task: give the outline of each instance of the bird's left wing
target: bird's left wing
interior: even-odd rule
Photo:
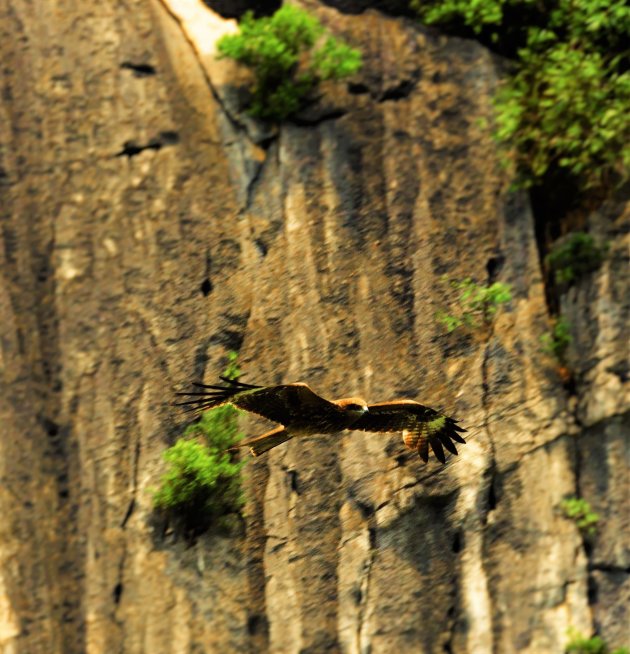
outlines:
[[[186,406],[191,412],[200,412],[229,403],[239,408],[283,425],[288,425],[297,419],[307,419],[312,415],[326,415],[337,410],[334,404],[316,394],[306,383],[295,383],[264,387],[247,384],[239,381],[221,377],[225,385],[206,385],[198,383],[192,384],[202,390],[191,393],[177,393],[189,399],[176,404],[180,406]]]
[[[357,421],[352,424],[350,429],[375,432],[395,432],[402,431],[404,443],[409,449],[416,450],[423,461],[427,462],[429,454],[429,444],[439,462],[445,463],[444,447],[453,454],[458,454],[454,441],[461,443],[466,443],[464,439],[460,434],[467,430],[457,425],[457,421],[431,408],[422,405],[412,400],[396,400],[368,405],[368,411]]]

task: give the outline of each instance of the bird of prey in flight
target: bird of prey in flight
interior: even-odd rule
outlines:
[[[461,434],[467,430],[457,425],[457,421],[435,410],[408,399],[395,400],[368,405],[362,398],[353,397],[330,401],[316,394],[306,383],[294,383],[264,387],[248,384],[221,376],[224,386],[194,383],[200,392],[177,393],[189,399],[176,404],[196,413],[227,404],[263,417],[280,425],[260,436],[239,442],[235,447],[248,446],[253,456],[258,456],[293,438],[307,435],[335,433],[344,430],[359,430],[373,432],[401,432],[406,447],[417,452],[424,462],[428,462],[430,446],[439,462],[446,463],[444,448],[453,454],[458,453],[454,442],[466,443]]]

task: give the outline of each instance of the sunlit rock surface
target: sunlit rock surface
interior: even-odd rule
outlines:
[[[575,337],[568,356],[576,373],[576,397],[569,397],[553,362],[540,351],[540,336],[549,329],[540,259],[527,196],[512,192],[488,129],[498,73],[491,54],[473,42],[447,38],[410,21],[370,11],[348,16],[329,6],[305,2],[328,26],[364,51],[365,69],[348,84],[327,86],[319,102],[279,129],[258,125],[241,112],[241,70],[213,56],[214,39],[236,25],[191,0],[29,4],[24,0],[5,0],[0,9],[0,54],[3,64],[0,124],[0,417],[0,651],[8,654],[278,652],[538,654],[563,651],[569,627],[589,635],[596,626],[612,647],[627,644],[629,570],[628,211],[617,201],[590,217],[592,229],[611,243],[610,256],[599,271],[580,281],[561,300]],[[207,534],[191,545],[160,529],[151,515],[151,490],[160,480],[162,451],[183,431],[184,417],[169,405],[174,391],[194,379],[215,380],[229,350],[237,350],[248,380],[263,383],[303,380],[328,397],[361,394],[372,402],[403,396],[446,408],[469,428],[469,442],[445,468],[407,454],[399,436],[357,433],[292,441],[246,467],[246,525],[234,536]],[[433,317],[457,298],[444,278],[511,283],[514,297],[492,325],[470,333],[447,335]],[[584,496],[601,517],[597,535],[588,545],[558,507],[563,497]],[[243,427],[254,434],[267,426],[244,419]]]

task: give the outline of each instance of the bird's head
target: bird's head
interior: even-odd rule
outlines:
[[[357,418],[359,418],[368,411],[367,403],[362,398],[356,397],[351,397],[349,398],[344,398],[336,401],[336,404],[347,413]]]

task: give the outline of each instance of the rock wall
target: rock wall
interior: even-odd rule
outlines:
[[[614,647],[627,643],[630,604],[628,382],[628,210],[613,200],[590,217],[592,228],[613,244],[605,265],[562,298],[573,328],[577,397],[570,397],[538,344],[548,320],[540,260],[527,196],[512,192],[483,119],[492,121],[491,97],[498,80],[496,61],[481,47],[372,10],[355,16],[312,1],[302,3],[364,52],[365,68],[349,85],[326,87],[318,103],[278,130],[263,130],[239,111],[240,70],[214,58],[213,42],[236,25],[192,0],[131,0],[123,3],[1,1],[0,54],[3,64],[0,127],[0,384],[0,651],[7,654],[267,652],[290,653],[348,652],[561,653],[570,627],[589,635],[597,627]],[[445,468],[410,457],[397,436],[356,433],[292,441],[246,467],[246,525],[237,536],[206,534],[192,546],[157,528],[151,514],[151,490],[161,477],[161,453],[182,431],[185,418],[170,406],[173,391],[193,379],[214,379],[234,348],[249,379],[266,383],[305,380],[328,397],[361,394],[371,401],[405,396],[447,408],[471,430],[469,442]],[[511,283],[514,298],[490,328],[465,336],[445,335],[433,315],[455,299],[443,276]],[[563,497],[585,496],[603,520],[592,545],[558,509]],[[252,434],[266,427],[255,421],[242,424]]]

